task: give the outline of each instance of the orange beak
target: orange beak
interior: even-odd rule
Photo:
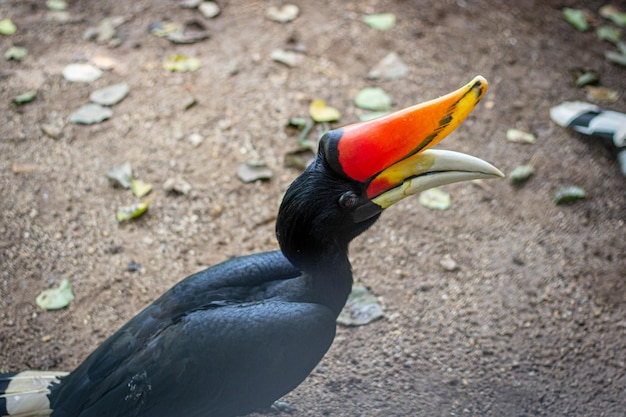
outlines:
[[[462,123],[484,95],[488,86],[487,80],[481,76],[477,76],[470,83],[455,91],[439,98],[420,104],[368,121],[350,125],[328,133],[341,132],[340,136],[332,133],[333,139],[325,143],[327,157],[335,156],[345,175],[356,181],[365,182],[384,169],[400,160],[433,146],[443,139]]]
[[[433,187],[460,181],[482,178],[502,177],[503,173],[483,160],[457,152],[434,150],[426,150],[445,138],[465,120],[486,92],[489,83],[483,77],[478,76],[461,88],[439,98],[372,120],[351,125],[327,132],[320,142],[320,150],[331,168],[337,173],[365,185],[367,199],[380,209],[384,209],[403,198]],[[364,216],[374,209],[370,204],[370,209],[363,211]]]

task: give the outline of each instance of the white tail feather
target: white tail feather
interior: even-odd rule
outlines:
[[[25,371],[14,375],[0,375],[0,383],[4,382],[5,388],[3,392],[0,392],[0,410],[8,412],[2,417],[40,417],[51,415],[50,402],[48,396],[50,392],[49,388],[51,384],[58,382],[60,377],[67,375],[67,372],[49,371]]]

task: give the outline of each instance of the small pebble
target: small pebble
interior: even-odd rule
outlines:
[[[142,266],[141,265],[141,264],[136,262],[133,260],[128,264],[127,269],[127,271],[131,272],[135,272],[140,270]]]
[[[215,205],[212,209],[211,211],[211,215],[214,217],[217,217],[221,215],[223,211],[223,207],[219,205]]]
[[[598,86],[590,86],[592,85],[584,87],[587,93],[587,98],[591,101],[600,101],[610,103],[614,103],[619,99],[620,93],[616,90],[611,89],[606,87]]]
[[[203,16],[208,19],[214,18],[214,17],[218,16],[221,11],[219,7],[215,2],[209,1],[205,1],[198,5],[198,9]]]
[[[178,44],[189,44],[201,41],[208,38],[210,36],[204,25],[199,20],[193,20],[183,25],[182,23],[165,21],[154,22],[149,25],[149,29],[152,34],[159,37],[164,37],[173,43]],[[184,58],[181,54],[180,58]]]
[[[29,174],[32,172],[38,171],[42,168],[38,165],[32,164],[27,164],[29,163],[23,164],[16,163],[12,165],[11,166],[11,171],[15,174]]]
[[[201,135],[197,133],[193,133],[189,135],[188,139],[192,146],[197,147],[204,141],[204,137]]]
[[[190,95],[187,95],[182,101],[182,108],[185,110],[187,110],[191,108],[197,104],[197,102],[196,98]]]
[[[183,8],[193,9],[198,7],[202,2],[202,0],[183,0],[179,2],[179,5]]]
[[[273,6],[268,8],[266,12],[266,17],[273,21],[281,23],[287,23],[292,21],[296,19],[299,14],[299,10],[298,6],[291,4],[286,4],[280,8]]]
[[[181,178],[169,178],[164,183],[163,187],[167,192],[171,192],[186,195],[192,190],[192,186],[188,182]]]
[[[443,258],[439,261],[440,265],[445,271],[452,272],[459,270],[459,267],[456,261],[448,254],[447,254],[443,256]]]
[[[95,27],[88,27],[88,29],[87,27],[83,33],[82,38],[82,39],[86,41],[90,41],[96,39],[98,35],[98,29]]]
[[[61,134],[61,129],[54,125],[50,124],[43,124],[40,126],[43,133],[49,137],[53,139],[59,139],[59,138]]]
[[[240,64],[237,60],[233,60],[226,65],[225,69],[225,73],[230,76],[232,76],[236,75],[241,71]]]
[[[97,55],[91,59],[91,62],[98,68],[102,70],[107,71],[112,70],[116,65],[116,64],[115,60],[107,56],[103,55]]]
[[[270,55],[272,60],[276,62],[281,63],[289,67],[295,67],[301,64],[305,57],[302,54],[291,51],[288,51],[280,49],[276,49]]]
[[[62,73],[64,77],[67,81],[74,82],[91,82],[96,80],[102,76],[102,71],[99,69],[89,64],[75,63],[77,64],[71,64],[64,68]]]
[[[96,41],[99,44],[103,44],[107,43],[111,41],[115,38],[116,34],[116,25],[114,19],[115,18],[107,17],[98,22]]]
[[[67,11],[49,11],[46,15],[46,19],[53,22],[60,24],[65,24],[71,21],[72,17],[70,13]]]

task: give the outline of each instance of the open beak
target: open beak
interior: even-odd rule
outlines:
[[[481,159],[463,153],[443,150],[425,150],[399,162],[384,170],[375,178],[367,189],[367,194],[372,202],[384,209],[404,198],[431,188],[462,181],[503,177],[503,173],[492,165]],[[378,182],[386,184],[384,192],[376,192]]]
[[[478,76],[461,88],[444,96],[370,121],[354,124],[328,132],[322,139],[320,145],[331,168],[339,174],[365,185],[367,199],[355,212],[356,221],[365,220],[402,199],[430,188],[456,182],[477,179],[503,177],[502,172],[490,164],[478,158],[457,152],[437,150],[426,150],[446,137],[463,122],[485,94],[488,84],[484,77]]]

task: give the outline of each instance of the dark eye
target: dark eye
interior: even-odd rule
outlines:
[[[357,206],[359,199],[358,195],[352,191],[347,191],[340,196],[339,201],[339,205],[344,208],[349,209],[355,208]]]

